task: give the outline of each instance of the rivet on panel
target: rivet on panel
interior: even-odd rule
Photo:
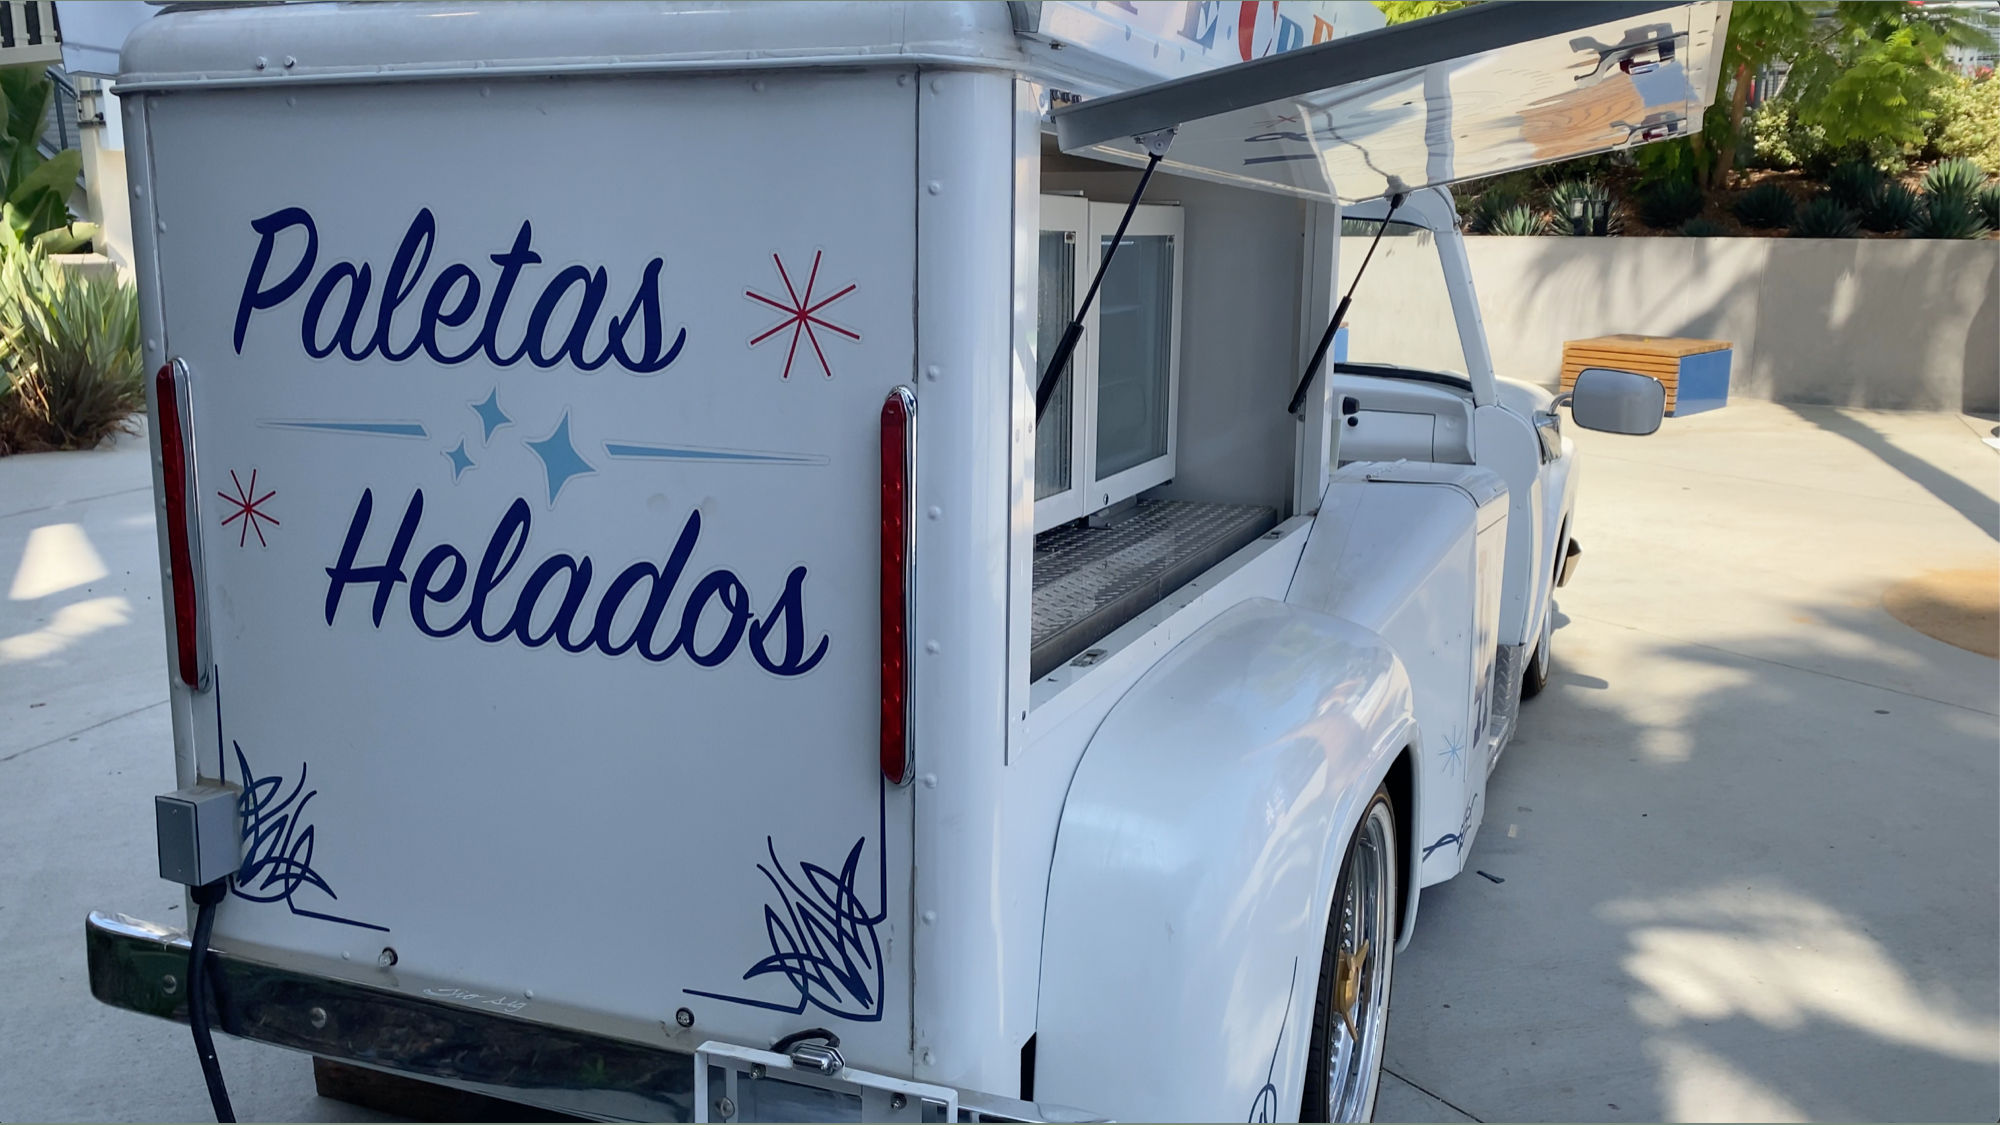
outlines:
[[[927,641],[925,646],[927,653],[935,655],[941,653],[941,644],[935,640]]]
[[[926,377],[928,381],[937,381],[940,376],[940,368],[936,365],[931,365],[926,368]]]
[[[942,84],[940,80],[934,79],[930,85],[931,92],[936,93],[941,93],[942,89]]]
[[[935,910],[926,910],[922,912],[922,919],[927,924],[935,924],[937,917]]]
[[[931,506],[927,511],[927,515],[929,519],[934,521],[941,518],[941,508],[937,506]]]
[[[287,55],[285,58],[283,64],[285,68],[289,69],[295,66],[297,60],[292,56]]]
[[[254,69],[261,71],[266,69],[268,65],[268,59],[262,56],[255,58]]]
[[[523,995],[525,999],[533,999],[535,994],[533,989],[525,989]]]
[[[162,220],[157,222],[156,223],[156,230],[160,232],[165,232],[167,228],[166,223]]]
[[[753,92],[761,93],[765,91],[766,87],[766,82],[760,79],[752,82],[752,86]]]
[[[923,786],[928,789],[935,789],[937,786],[937,779],[935,774],[924,774],[920,779]]]
[[[286,105],[289,107],[295,107],[297,103],[297,98],[289,95],[286,99]]]
[[[909,79],[909,75],[905,74],[898,74],[896,77],[896,82],[899,87],[903,87],[907,86]]]
[[[145,342],[145,347],[149,350],[154,350],[157,348],[157,344],[154,339],[148,338]]]
[[[928,194],[935,195],[941,194],[942,186],[939,181],[933,180],[926,183]]]
[[[314,1029],[324,1029],[329,1021],[328,1015],[325,1009],[319,1006],[313,1006],[308,1013],[308,1021]]]
[[[934,1064],[934,1053],[929,1049],[925,1049],[922,1053],[922,1062],[926,1065],[930,1065]]]

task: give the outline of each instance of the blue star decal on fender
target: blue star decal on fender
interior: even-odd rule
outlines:
[[[454,481],[458,479],[466,469],[473,467],[475,464],[466,452],[466,440],[462,437],[457,446],[443,453],[451,463]]]

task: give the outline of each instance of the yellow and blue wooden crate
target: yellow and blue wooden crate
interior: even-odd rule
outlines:
[[[1722,407],[1726,404],[1733,345],[1726,341],[1619,334],[1567,342],[1564,346],[1561,371],[1561,389],[1568,392],[1580,371],[1589,367],[1604,367],[1636,372],[1659,380],[1665,386],[1667,414],[1678,417]]]

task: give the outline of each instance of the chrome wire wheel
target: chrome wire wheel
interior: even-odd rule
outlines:
[[[1336,889],[1322,964],[1311,1048],[1301,1112],[1302,1119],[1334,1122],[1371,1120],[1379,1090],[1394,954],[1398,868],[1395,820],[1385,792],[1377,792],[1348,848]]]

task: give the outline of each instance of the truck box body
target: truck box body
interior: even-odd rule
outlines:
[[[737,77],[575,78],[188,92],[144,100],[164,347],[186,361],[199,473],[212,688],[182,719],[192,771],[242,784],[254,850],[218,936],[337,972],[370,973],[391,946],[400,976],[516,1014],[561,1011],[634,1035],[691,1008],[705,1034],[769,1041],[803,1014],[857,1019],[845,1042],[855,1060],[908,1066],[910,1011],[911,796],[878,774],[878,410],[913,364],[915,92],[909,71],[852,73]]]
[[[1552,565],[1568,541],[1572,459],[1549,395],[1497,385],[1443,183],[1519,156],[1519,108],[1634,102],[1670,131],[1712,94],[1713,4],[1494,6],[1441,21],[1436,41],[1387,28],[1369,4],[424,4],[395,2],[171,10],[133,34],[120,62],[155,450],[178,782],[237,786],[243,860],[213,917],[219,1027],[301,1050],[603,1118],[752,1119],[762,1114],[1022,1120],[1085,1111],[1129,1118],[1272,1119],[1372,1109],[1393,949],[1408,940],[1421,887],[1460,872],[1528,667],[1546,669]],[[1340,173],[1367,199],[1387,191],[1444,270],[1469,373],[1343,373],[1365,413],[1423,412],[1425,441],[1336,471],[1342,399],[1314,351],[1339,304]],[[183,1017],[190,935],[93,914],[91,987],[110,1003]],[[1147,119],[1182,106],[1179,155],[1149,163],[1106,118]],[[1533,149],[1549,160],[1624,143],[1590,118]],[[1037,404],[1056,337],[1079,339],[1061,412]],[[1333,1058],[1355,1082],[1353,1102],[1306,1103]],[[1447,135],[1380,101],[1409,96],[1470,130]],[[1391,138],[1379,166],[1342,136],[1350,121]]]

